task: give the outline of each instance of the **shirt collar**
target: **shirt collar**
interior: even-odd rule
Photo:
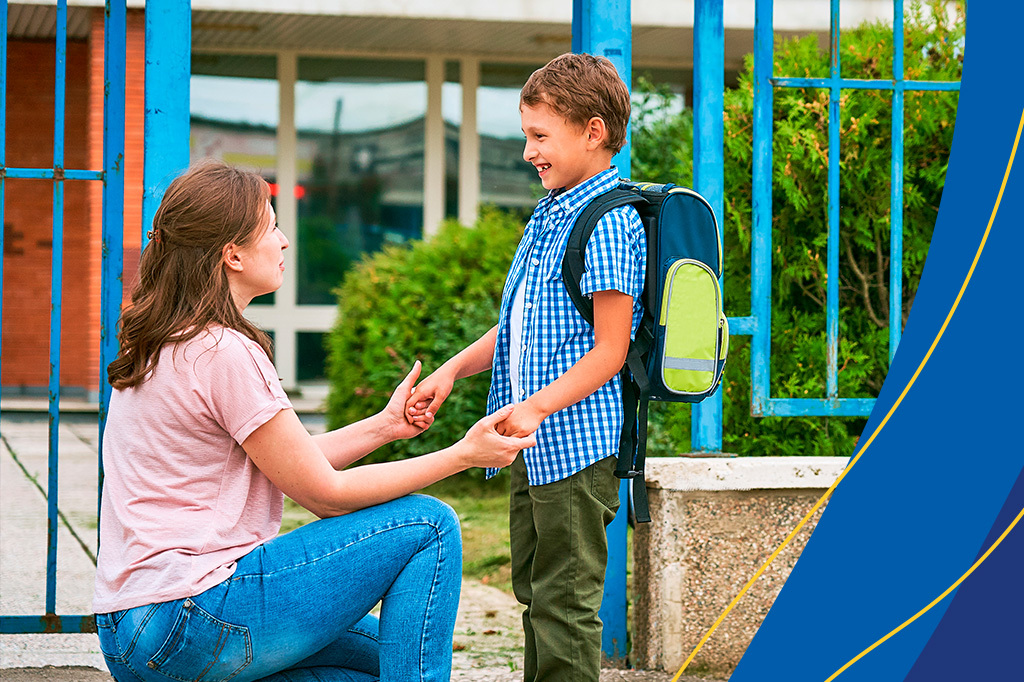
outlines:
[[[553,190],[547,195],[563,209],[567,214],[572,214],[595,197],[617,186],[619,181],[617,168],[613,166],[589,178],[571,189],[565,191]]]

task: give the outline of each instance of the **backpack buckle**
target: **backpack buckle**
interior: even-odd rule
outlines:
[[[621,479],[632,479],[643,475],[643,470],[631,469],[625,472],[617,470],[614,473],[615,476]]]

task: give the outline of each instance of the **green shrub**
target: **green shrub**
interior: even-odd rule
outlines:
[[[772,317],[771,397],[819,398],[826,397],[825,288],[827,234],[828,98],[825,89],[775,89],[773,154]],[[843,397],[873,397],[878,393],[888,368],[888,309],[891,92],[843,90],[841,98],[839,395]],[[955,92],[908,92],[905,99],[903,296],[901,318],[905,322],[921,273],[941,197],[958,98]],[[723,449],[742,454],[850,454],[865,420],[853,418],[755,418],[750,415],[750,349],[747,337],[734,337],[723,387]],[[725,307],[730,316],[745,316],[750,309],[753,80],[753,61],[749,56],[736,86],[725,91],[724,134],[725,158],[723,235]],[[667,90],[645,82],[634,122],[633,175],[640,180],[692,183],[692,111],[665,116],[671,105]],[[931,1],[926,8],[912,6],[905,20],[905,76],[917,80],[959,80],[963,55],[964,17],[962,4],[950,16],[944,2]],[[848,78],[890,79],[893,47],[890,25],[866,24],[841,34],[842,74]],[[829,54],[813,36],[775,43],[775,76],[820,76],[828,74]],[[651,451],[689,450],[688,435],[689,407],[669,404],[651,412]]]
[[[502,286],[525,223],[520,217],[491,209],[484,211],[473,229],[448,221],[435,238],[402,247],[393,246],[369,256],[349,271],[338,290],[339,318],[327,339],[330,392],[327,406],[328,428],[336,428],[380,411],[391,392],[418,358],[423,364],[423,377],[497,323]],[[485,411],[490,372],[458,381],[431,429],[415,439],[396,442],[377,451],[367,461],[394,459],[436,450],[453,444]]]

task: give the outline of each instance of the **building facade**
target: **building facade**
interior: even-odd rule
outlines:
[[[528,211],[540,191],[531,167],[522,160],[518,113],[518,90],[532,71],[570,48],[572,0],[478,3],[471,0],[291,0],[193,0],[190,157],[212,157],[262,173],[272,185],[280,225],[290,239],[283,287],[249,307],[248,315],[274,335],[279,373],[286,387],[315,393],[323,375],[322,335],[335,323],[337,285],[355,259],[386,244],[430,237],[446,217],[472,225],[481,203]],[[49,272],[52,247],[51,183],[38,180],[5,181],[2,394],[45,395],[48,367]],[[52,166],[55,8],[46,1],[8,4],[7,164],[18,167]],[[68,394],[95,397],[99,384],[99,261],[101,195],[98,183],[67,181],[61,383]],[[102,167],[103,3],[97,0],[68,2],[67,168]],[[633,72],[671,86],[684,106],[691,88],[693,4],[633,0]],[[129,2],[125,174],[125,296],[130,292],[145,226],[141,225],[145,43],[144,2]],[[824,0],[775,0],[776,36],[814,34],[827,44],[829,6]],[[726,83],[732,81],[753,46],[754,0],[725,1]],[[887,0],[852,0],[842,5],[841,25],[850,27],[870,18],[887,22],[893,8]]]

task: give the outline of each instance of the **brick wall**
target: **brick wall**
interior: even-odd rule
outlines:
[[[124,273],[123,300],[127,302],[132,285],[137,279],[137,271],[141,241],[141,225],[143,182],[144,85],[144,12],[130,9],[127,14],[125,136],[124,180],[125,184],[124,213]],[[104,11],[98,8],[93,11],[91,24],[89,64],[91,81],[89,107],[89,153],[91,167],[101,168],[103,163],[103,131]],[[101,239],[102,211],[102,187],[98,183],[91,188],[91,222],[97,227],[95,248],[97,255]],[[93,328],[98,330],[100,322],[100,267],[97,259],[94,275],[96,283],[95,316]],[[98,369],[99,337],[97,330],[95,356]]]
[[[49,370],[49,323],[52,246],[52,182],[39,180],[7,180],[5,194],[2,347],[2,382],[5,392],[46,387]],[[61,384],[72,392],[99,390],[100,256],[102,217],[102,190],[100,182],[67,181],[65,193]],[[54,43],[45,41],[10,41],[8,47],[7,120],[7,165],[15,167],[52,167],[54,104]],[[65,168],[102,169],[103,109],[103,9],[94,10],[90,40],[68,44],[67,59]],[[137,268],[140,239],[142,181],[144,54],[144,19],[141,11],[128,11],[125,175],[125,296]]]
[[[46,386],[49,372],[49,333],[51,266],[53,254],[53,182],[23,179],[6,181],[4,224],[3,350],[2,379],[4,387]],[[11,41],[8,46],[7,119],[7,164],[11,167],[53,167],[54,94],[55,49],[52,42]],[[89,191],[83,181],[69,181],[65,183],[63,292],[61,383],[84,388],[91,383],[87,359],[92,334],[87,313],[91,297],[89,245],[92,229],[89,213]],[[87,105],[89,82],[87,66],[87,43],[68,43],[66,63],[65,168],[87,168]]]

